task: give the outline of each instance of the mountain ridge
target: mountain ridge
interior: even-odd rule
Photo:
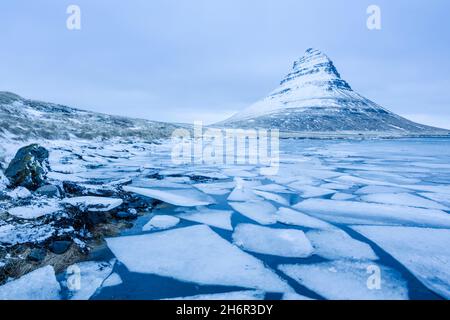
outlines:
[[[11,92],[3,91],[0,95],[0,136],[12,140],[48,139],[53,140],[59,139],[68,140],[73,138],[86,139],[97,139],[120,138],[126,139],[137,138],[150,141],[168,137],[180,125],[141,119],[111,115],[83,110],[59,104],[27,99]]]

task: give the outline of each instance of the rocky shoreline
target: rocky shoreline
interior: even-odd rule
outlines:
[[[104,238],[114,236],[133,225],[133,220],[151,210],[158,201],[125,192],[123,186],[130,184],[132,179],[117,180],[107,184],[85,184],[68,181],[51,184],[46,177],[51,170],[48,159],[49,151],[41,146],[35,144],[20,148],[3,174],[0,169],[0,199],[6,207],[0,209],[0,285],[40,268],[51,265],[57,273],[64,271],[69,265],[86,260],[93,249],[104,244]]]

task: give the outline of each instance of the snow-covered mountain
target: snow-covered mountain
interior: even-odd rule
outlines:
[[[60,139],[99,139],[120,138],[124,140],[131,139],[138,139],[149,141],[169,137],[177,125],[145,120],[128,118],[85,111],[61,105],[25,99],[15,94],[7,92],[0,92],[0,138],[12,140],[34,140],[47,139],[51,140]]]
[[[308,49],[303,57],[294,63],[292,70],[281,82],[279,87],[267,97],[228,119],[215,125],[223,127],[246,128],[277,128],[284,132],[315,133],[382,133],[386,135],[447,135],[450,131],[435,128],[415,123],[397,115],[385,109],[354,91],[346,81],[342,79],[332,61],[321,51],[313,49]]]

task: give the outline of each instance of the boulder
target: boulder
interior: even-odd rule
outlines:
[[[49,153],[47,149],[37,144],[33,144],[19,149],[14,158],[9,165],[5,172],[6,177],[9,178],[10,183],[10,187],[14,188],[20,186],[24,187],[30,190],[34,191],[45,184],[46,176],[49,169],[48,159]]]
[[[24,187],[18,187],[13,190],[8,192],[7,191],[7,196],[13,200],[26,199],[31,198],[32,196],[31,192],[27,189]]]
[[[35,193],[41,195],[51,198],[55,197],[59,197],[61,195],[58,187],[53,185],[46,185],[39,188],[35,191]]]
[[[53,241],[48,247],[50,251],[54,253],[59,255],[64,253],[68,251],[72,243],[71,241]]]
[[[47,252],[45,249],[39,248],[34,248],[27,257],[28,260],[34,262],[42,262],[45,258],[47,254]]]

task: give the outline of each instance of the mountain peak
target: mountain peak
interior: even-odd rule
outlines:
[[[326,87],[331,90],[333,87],[336,88],[346,90],[352,90],[348,83],[341,79],[340,75],[330,58],[325,54],[319,50],[311,48],[309,48],[299,60],[295,61],[291,72],[281,81],[281,85],[283,85],[290,82],[300,84],[303,86],[312,85]]]
[[[429,127],[412,122],[397,115],[385,109],[354,91],[347,82],[343,79],[329,57],[319,50],[311,48],[306,50],[305,54],[295,62],[289,74],[282,80],[280,85],[266,97],[224,121],[217,124],[221,126],[239,128],[275,128],[287,132],[330,132],[334,134],[338,132],[354,132],[358,134],[366,132],[383,132],[389,135],[427,134],[431,135],[440,134],[448,135],[447,131]]]

